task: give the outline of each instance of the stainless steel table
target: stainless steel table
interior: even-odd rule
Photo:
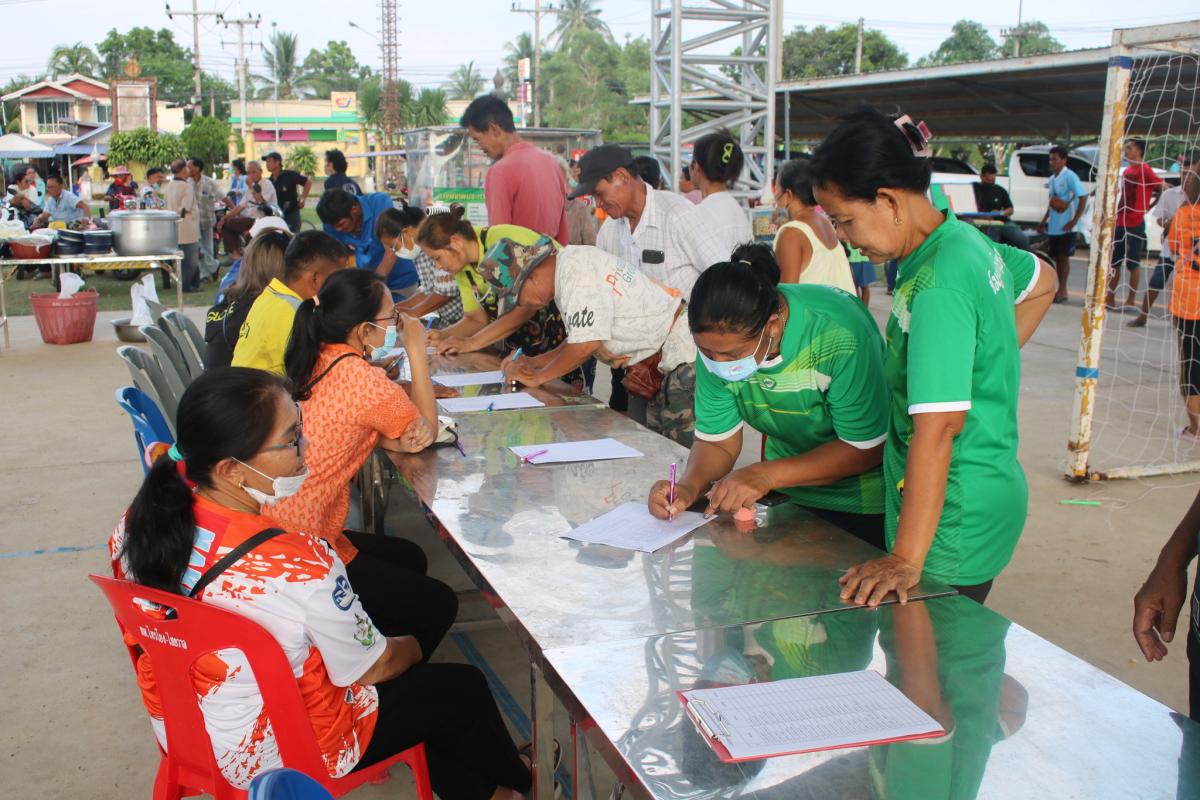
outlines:
[[[546,676],[551,688],[634,797],[661,800],[713,798],[799,799],[804,798],[918,798],[922,800],[986,798],[1167,798],[1200,796],[1200,726],[1041,638],[966,598],[948,597],[900,606],[702,629],[647,638],[545,650]],[[949,732],[947,739],[835,750],[735,764],[721,764],[687,717],[674,692],[705,685],[776,680],[871,668],[880,671]]]
[[[532,408],[525,411],[542,411],[559,408],[585,408],[598,409],[605,408],[605,403],[590,395],[560,380],[555,380],[538,387],[514,387],[502,384],[490,384],[459,388],[460,396],[469,397],[496,395],[523,391],[543,403],[543,407]],[[500,369],[501,357],[490,351],[482,351],[465,354],[444,356],[429,356],[432,376],[453,375],[494,371]],[[409,380],[411,376],[407,359],[400,362],[399,380]],[[456,419],[468,417],[486,412],[469,412],[453,415]],[[511,411],[497,411],[491,413],[511,413]]]

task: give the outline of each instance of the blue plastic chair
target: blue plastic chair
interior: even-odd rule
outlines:
[[[116,390],[116,402],[130,417],[133,423],[140,462],[146,471],[145,450],[148,445],[154,442],[161,442],[167,444],[174,444],[175,440],[160,409],[154,400],[138,388],[127,386]]]
[[[251,781],[248,791],[248,800],[333,800],[333,795],[324,788],[320,783],[301,772],[286,768],[277,768],[260,773]]]

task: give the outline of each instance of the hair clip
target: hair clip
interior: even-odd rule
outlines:
[[[313,299],[314,307],[320,306],[319,305],[319,299],[318,297],[314,295],[312,299]]]
[[[914,156],[929,158],[932,154],[929,143],[933,137],[925,122],[914,123],[909,115],[904,115],[893,121],[908,141],[913,151]],[[920,135],[920,141],[915,141],[906,128],[906,124],[916,128]]]
[[[728,164],[732,155],[735,145],[732,141],[724,145],[723,152],[722,163]]]

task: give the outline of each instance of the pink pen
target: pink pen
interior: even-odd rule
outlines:
[[[523,461],[528,464],[532,459],[545,454],[549,452],[548,448],[543,450],[523,457]]]
[[[675,500],[676,464],[672,463],[670,470],[670,484],[669,503],[672,507]],[[673,521],[673,510],[669,514],[669,521]]]

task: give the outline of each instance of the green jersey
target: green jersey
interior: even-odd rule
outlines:
[[[887,333],[885,373],[891,399],[884,463],[886,486],[886,533],[889,549],[893,547],[902,499],[905,464],[913,432],[913,414],[936,412],[967,411],[964,429],[954,440],[943,511],[924,566],[924,573],[954,585],[974,585],[994,578],[1010,560],[1025,522],[1029,491],[1017,457],[1017,397],[1020,378],[1020,359],[1015,326],[1014,300],[1036,279],[1037,264],[1018,251],[999,253],[988,240],[948,211],[945,222],[901,263]]]
[[[716,377],[698,359],[695,403],[697,439],[719,441],[737,433],[744,422],[767,436],[766,455],[767,460],[800,455],[836,438],[863,450],[878,446],[887,436],[888,399],[883,371],[884,343],[874,319],[859,299],[839,289],[819,284],[779,285],[789,311],[778,358],[763,363],[759,370],[745,381],[729,382]],[[883,476],[880,466],[825,486],[781,488],[797,503],[823,509],[866,514],[883,512]]]

